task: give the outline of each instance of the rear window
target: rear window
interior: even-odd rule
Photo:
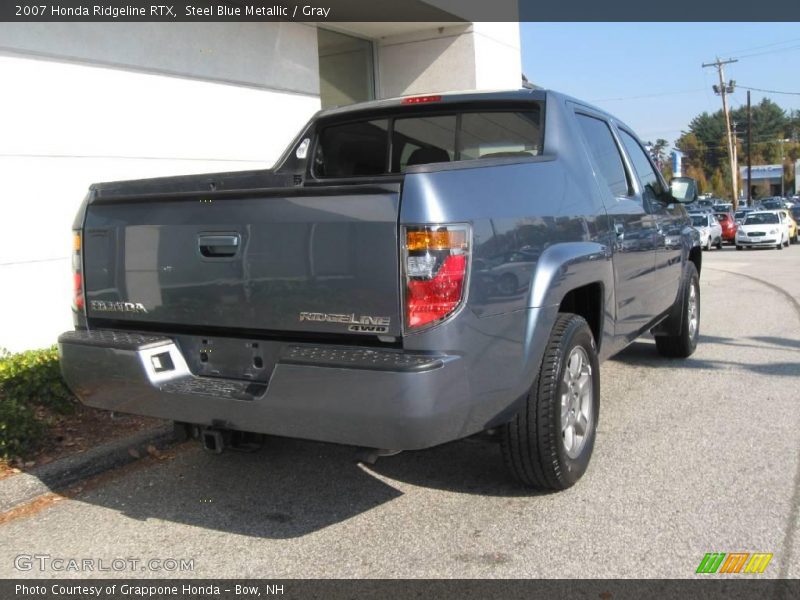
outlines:
[[[401,116],[329,125],[319,131],[311,172],[317,177],[329,177],[333,178],[371,176],[403,172],[412,165],[480,159],[531,157],[541,154],[542,137],[541,109],[537,104],[523,111],[490,111]]]

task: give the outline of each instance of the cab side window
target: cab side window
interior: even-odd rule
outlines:
[[[643,187],[642,193],[644,198],[648,201],[654,201],[664,192],[661,181],[656,172],[644,149],[633,136],[623,129],[619,129],[620,138],[633,165],[633,167]]]

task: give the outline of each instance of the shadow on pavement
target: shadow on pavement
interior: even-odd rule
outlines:
[[[227,452],[212,456],[191,442],[179,448],[174,459],[131,472],[80,494],[75,500],[117,511],[135,520],[160,520],[247,536],[281,539],[298,537],[313,533],[367,512],[402,496],[402,492],[380,478],[393,479],[422,487],[493,496],[528,496],[533,494],[513,483],[500,457],[499,445],[483,441],[465,440],[423,451],[410,452],[379,459],[377,464],[368,467],[355,462],[353,447],[269,437],[263,449],[253,453]]]
[[[499,497],[530,497],[544,494],[527,489],[516,483],[511,477],[502,459],[499,443],[471,438],[447,444],[423,451],[407,452],[380,460],[368,469],[385,477],[417,486],[460,493]]]
[[[675,360],[662,357],[657,353],[655,343],[651,341],[636,341],[609,360],[620,362],[631,365],[653,367],[673,367],[677,366],[688,369],[699,369],[712,370],[716,369],[735,370],[744,370],[763,375],[773,375],[791,377],[797,377],[798,365],[797,361],[762,363],[752,363],[724,360],[712,360],[697,358],[696,354],[684,360]],[[700,335],[700,343],[730,343],[722,340],[736,341],[731,338],[718,338]],[[790,346],[795,341],[781,338],[769,338],[768,343],[781,345],[775,340],[779,340]],[[730,344],[736,346],[748,346],[741,344]],[[750,338],[765,340],[768,338]]]

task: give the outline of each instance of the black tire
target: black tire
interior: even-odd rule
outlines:
[[[669,317],[676,322],[670,324],[666,334],[656,335],[655,339],[657,350],[662,356],[670,358],[688,358],[696,349],[700,326],[700,296],[699,277],[694,264],[690,262],[687,266],[687,272],[680,298],[681,305],[680,310],[675,312],[676,317]],[[692,288],[694,288],[696,303],[696,322],[693,332],[689,326],[690,316],[689,306],[692,292]]]
[[[777,244],[776,248],[779,250],[783,250],[783,242],[782,240]]]
[[[709,251],[712,249],[712,242],[710,236],[704,248],[704,250]]]
[[[738,251],[740,251],[744,248],[740,245],[736,245],[736,250]]]
[[[526,486],[542,490],[563,490],[575,484],[585,472],[590,460],[596,435],[596,426],[599,414],[600,379],[596,345],[590,328],[582,317],[569,313],[561,313],[556,321],[547,344],[539,372],[525,399],[520,411],[513,420],[503,427],[501,439],[503,456],[510,471],[516,480]],[[586,408],[590,411],[581,445],[575,449],[576,455],[571,458],[565,445],[561,398],[567,384],[563,381],[568,359],[578,347],[583,349],[592,387]]]
[[[723,242],[721,237],[717,239],[716,248],[720,250],[721,250],[723,246]]]

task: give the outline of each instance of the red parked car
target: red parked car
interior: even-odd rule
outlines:
[[[722,227],[722,238],[723,242],[731,243],[735,243],[735,238],[737,227],[733,214],[725,212],[715,213],[716,217]]]

